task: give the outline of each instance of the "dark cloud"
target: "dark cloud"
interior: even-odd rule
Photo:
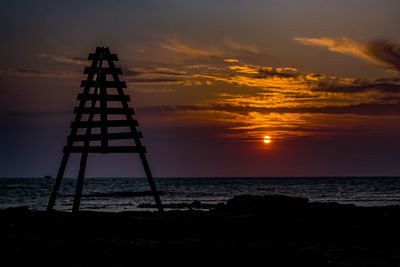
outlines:
[[[327,84],[322,82],[318,84],[317,88],[313,89],[313,91],[323,92],[344,93],[361,93],[371,91],[376,91],[384,93],[400,93],[400,86],[399,84],[387,83],[371,83],[361,84],[347,85]]]
[[[170,70],[165,70],[153,69],[151,73],[163,75],[174,76],[182,76],[186,74],[178,71]]]
[[[367,49],[365,53],[374,58],[381,61],[395,69],[399,71],[400,71],[400,43],[397,43],[385,40],[373,40],[375,41],[370,41],[366,44]]]
[[[72,109],[67,109],[63,110],[59,110],[39,111],[10,111],[6,113],[8,116],[17,117],[33,117],[50,116],[64,114],[72,114]]]
[[[380,78],[375,80],[376,83],[400,83],[400,78],[395,77],[391,77],[389,78]]]
[[[275,69],[276,68],[270,69],[266,69],[260,68],[256,71],[258,71],[258,74],[252,75],[253,78],[260,78],[260,79],[273,77],[286,78],[296,78],[304,76],[303,74],[299,73],[290,73],[280,72]]]
[[[400,104],[358,104],[360,105],[337,106],[315,107],[277,107],[269,108],[259,107],[243,106],[221,105],[191,105],[169,106],[159,106],[141,107],[138,111],[145,113],[160,113],[165,112],[188,111],[205,111],[210,110],[217,111],[221,111],[240,114],[247,114],[250,112],[257,112],[265,114],[274,113],[289,113],[312,114],[351,114],[358,115],[381,116],[387,116],[391,115],[400,116]]]
[[[196,105],[185,105],[173,106],[164,105],[160,106],[150,106],[140,107],[136,108],[136,111],[140,113],[145,113],[152,114],[172,112],[180,111],[193,110],[200,110],[198,111],[205,110],[209,110],[210,108],[211,107]]]
[[[122,72],[125,77],[135,77],[143,74],[143,72],[141,72],[129,69],[122,69]]]
[[[78,74],[78,72],[58,72],[42,71],[25,69],[13,68],[7,68],[3,69],[0,69],[0,75],[12,76],[29,77],[50,78],[67,78],[76,77]]]
[[[309,93],[305,93],[299,92],[300,93],[290,92],[282,92],[286,97],[300,99],[307,99],[314,98],[314,96],[313,95]],[[314,101],[318,101],[318,99],[313,99]],[[266,96],[265,93],[264,96]]]
[[[125,80],[130,83],[178,83],[184,81],[182,80],[171,78],[129,78]]]
[[[400,115],[400,104],[361,104],[359,105],[337,106],[315,107],[280,107],[274,108],[252,107],[245,107],[223,106],[219,107],[215,106],[211,109],[246,114],[250,112],[271,113],[286,113],[325,114],[344,114],[367,115],[379,116],[394,115]]]
[[[127,67],[122,69],[124,76],[132,76],[134,77],[142,75],[156,74],[166,76],[180,76],[178,77],[185,75],[183,72],[169,69],[165,68],[150,68],[152,67],[143,68],[140,70],[135,69]]]

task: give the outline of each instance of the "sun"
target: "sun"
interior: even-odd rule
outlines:
[[[269,136],[265,136],[264,139],[264,143],[269,144],[271,142],[271,138]]]

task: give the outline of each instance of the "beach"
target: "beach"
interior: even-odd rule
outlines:
[[[254,266],[261,260],[264,266],[397,266],[400,262],[400,206],[370,207],[360,207],[348,204],[310,202],[305,198],[271,195],[261,196],[244,195],[233,197],[225,203],[202,209],[201,203],[195,203],[194,207],[183,210],[169,210],[163,213],[146,211],[112,212],[98,212],[84,211],[80,213],[33,211],[23,207],[0,210],[0,242],[3,266],[21,265],[64,266],[131,266],[138,262],[155,263],[167,263],[191,265],[217,263],[244,263],[248,266]]]

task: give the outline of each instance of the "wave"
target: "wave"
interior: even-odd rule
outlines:
[[[151,191],[123,191],[121,192],[99,193],[96,193],[82,194],[82,197],[128,197],[136,197],[149,196],[153,196],[153,192]],[[163,191],[158,191],[158,194],[161,195],[165,195],[165,192]],[[61,196],[68,197],[74,197],[75,195],[73,194],[71,195],[63,195]]]

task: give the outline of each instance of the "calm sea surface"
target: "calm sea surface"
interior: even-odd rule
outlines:
[[[235,195],[248,194],[258,195],[275,194],[282,194],[292,196],[308,197],[311,201],[350,203],[362,206],[400,205],[400,177],[340,177],[336,178],[330,177],[314,177],[312,178],[155,178],[158,189],[166,193],[161,198],[163,203],[190,203],[194,201],[213,204],[224,202]],[[0,178],[0,209],[11,207],[26,206],[35,210],[45,210],[55,179],[33,178]],[[145,178],[87,178],[85,181],[83,194],[88,194],[149,191],[149,187]],[[119,211],[140,210],[137,205],[144,203],[154,203],[151,196],[139,197],[110,197],[88,196],[81,199],[81,210]],[[76,179],[65,178],[59,191],[59,195],[57,199],[55,209],[60,210],[71,210]]]

